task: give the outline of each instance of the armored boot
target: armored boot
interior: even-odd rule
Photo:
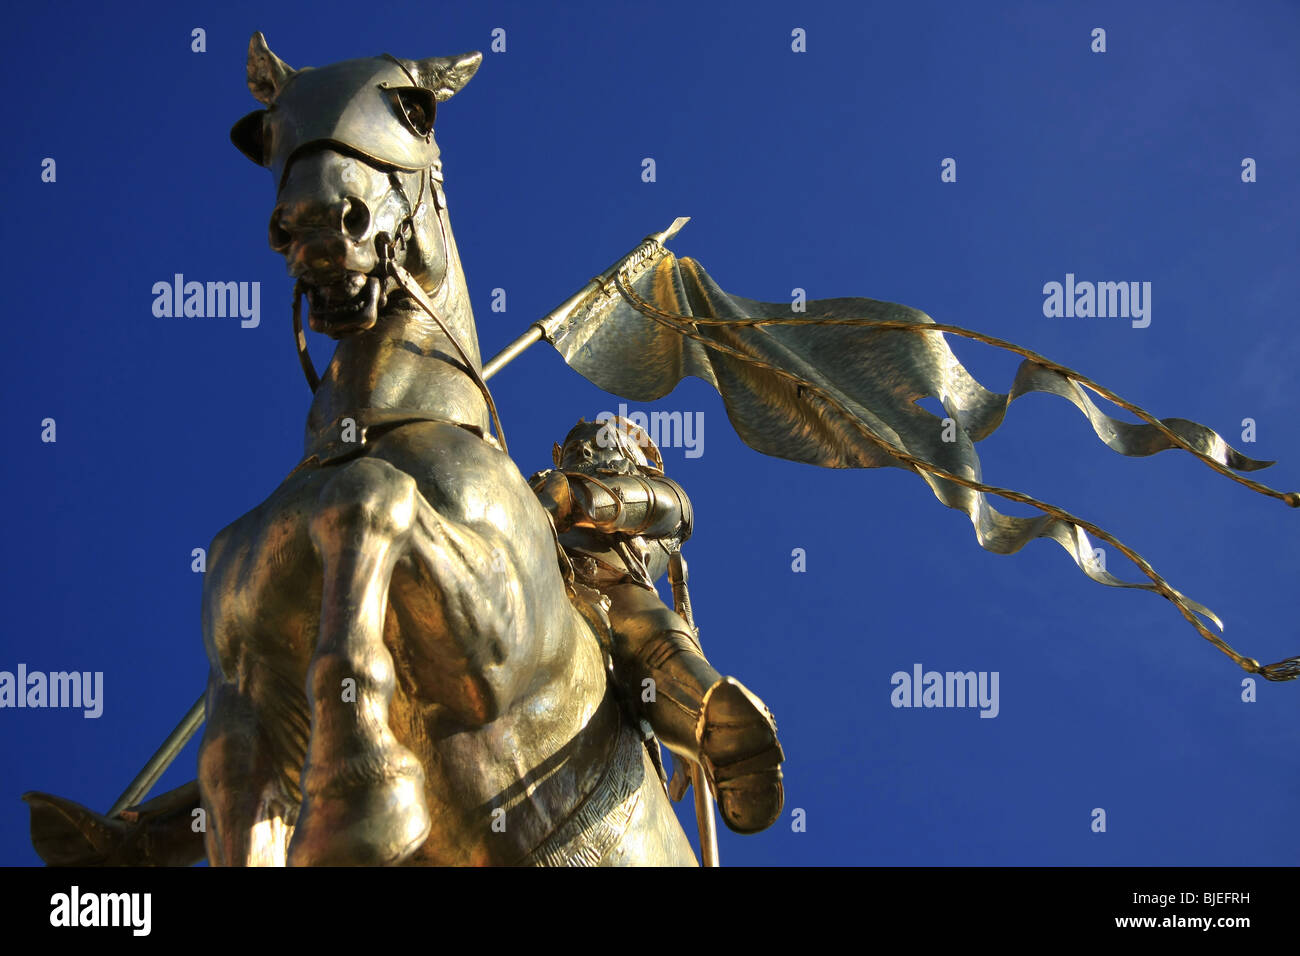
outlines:
[[[728,827],[737,833],[754,833],[770,827],[781,813],[784,795],[780,766],[785,756],[776,735],[776,723],[770,712],[760,699],[732,677],[725,677],[716,682],[704,695],[697,732],[702,763],[716,798],[721,816]]]
[[[784,759],[772,714],[760,700],[734,678],[721,676],[704,658],[693,634],[680,630],[660,632],[641,645],[635,658],[622,663],[622,681],[631,689],[645,686],[646,677],[653,681],[654,693],[641,695],[639,707],[659,738],[672,751],[701,763],[712,788],[724,823],[736,833],[754,833],[769,827],[781,813],[784,798],[780,765]],[[675,789],[674,800],[684,794],[684,777]]]

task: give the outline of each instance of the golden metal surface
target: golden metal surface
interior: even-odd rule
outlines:
[[[910,307],[858,297],[807,302],[805,313],[724,293],[699,265],[664,248],[686,219],[649,236],[484,365],[447,208],[433,116],[476,72],[479,53],[414,61],[383,56],[294,71],[255,34],[248,49],[248,87],[266,107],[237,122],[230,136],[243,153],[272,171],[277,192],[268,235],[308,303],[310,327],[340,341],[323,376],[309,364],[295,304],[299,355],[313,391],[302,460],[263,503],[221,531],[208,549],[202,628],[210,665],[198,781],[136,806],[202,719],[192,710],[106,816],[49,794],[30,794],[33,842],[47,863],[175,865],[206,856],[213,865],[695,864],[694,853],[670,806],[694,779],[705,864],[717,864],[711,794],[730,829],[752,833],[772,824],[783,807],[782,753],[774,717],[758,697],[703,656],[679,547],[692,534],[692,504],[646,435],[627,422],[579,423],[556,449],[554,467],[525,480],[507,453],[487,380],[535,341],[546,340],[582,375],[621,398],[654,401],[692,374],[718,389],[739,435],[759,452],[827,467],[905,467],[921,476],[943,504],[969,514],[983,548],[1011,554],[1037,536],[1054,538],[1094,582],[1157,592],[1243,669],[1277,681],[1300,677],[1300,657],[1265,666],[1236,652],[1200,619],[1222,626],[1211,611],[1172,588],[1143,558],[1101,528],[1043,501],[983,482],[974,444],[996,430],[1016,396],[1042,390],[1073,402],[1107,446],[1132,457],[1177,447],[1250,489],[1300,507],[1300,498],[1235,475],[1264,467],[1197,422],[1154,417],[1076,372],[1010,343],[934,321]],[[1007,394],[988,391],[956,360],[943,335],[967,336],[1025,358]],[[1125,582],[1092,563],[1091,534],[1133,559],[1150,583]],[[680,774],[667,788],[647,729],[672,752]],[[1034,519],[999,514],[987,501],[991,495],[1037,508]],[[1142,420],[1134,425],[1103,414],[1086,392],[1112,400]],[[660,601],[654,583],[668,571],[674,607]],[[949,418],[940,419],[916,403],[936,397]],[[196,808],[208,817],[202,838],[189,825]]]
[[[248,85],[268,109],[236,124],[231,139],[274,174],[278,192],[270,239],[307,296],[312,327],[341,341],[314,394],[302,462],[264,503],[222,531],[211,545],[203,604],[204,638],[212,665],[197,789],[208,817],[205,853],[212,864],[695,863],[655,769],[608,681],[601,644],[565,589],[549,520],[516,467],[487,434],[490,397],[482,383],[473,318],[447,214],[431,121],[434,103],[450,98],[472,76],[480,55],[414,61],[380,57],[295,72],[271,53],[259,33],[249,45]],[[40,812],[61,814],[60,827],[113,848],[97,861],[166,862],[134,845],[182,833],[173,815],[129,813],[126,821],[109,821],[81,808],[46,802]],[[172,810],[194,794],[184,787],[162,798]]]
[[[204,598],[204,635],[212,665],[198,782],[208,814],[207,855],[213,864],[691,864],[696,861],[649,758],[607,679],[601,645],[565,590],[548,516],[509,457],[486,437],[491,399],[483,382],[472,313],[447,214],[431,121],[434,103],[448,99],[474,74],[479,54],[412,62],[383,57],[294,72],[273,57],[259,34],[250,45],[249,85],[268,104],[255,157],[274,172],[278,191],[270,238],[306,292],[312,327],[341,340],[311,404],[304,460],[266,502],[221,532],[211,546]]]
[[[547,337],[569,365],[598,386],[621,397],[646,403],[669,393],[685,376],[697,376],[719,391],[736,431],[748,445],[766,454],[825,467],[848,468],[902,467],[920,475],[942,503],[969,515],[981,547],[1000,554],[1012,554],[1036,537],[1053,538],[1092,580],[1109,586],[1148,590],[1167,598],[1203,637],[1247,671],[1277,682],[1300,677],[1300,657],[1264,665],[1235,651],[1221,638],[1222,623],[1211,610],[1176,590],[1136,552],[1099,526],[1027,494],[983,483],[975,444],[997,430],[1014,398],[1037,390],[1065,398],[1087,416],[1097,436],[1119,453],[1139,458],[1172,448],[1184,449],[1218,472],[1259,493],[1300,508],[1300,492],[1280,492],[1238,475],[1272,465],[1243,455],[1207,426],[1181,418],[1159,419],[1071,369],[1008,342],[935,321],[917,309],[864,297],[807,301],[804,313],[792,314],[791,304],[761,302],[726,294],[697,262],[659,248],[630,269],[615,273],[578,308],[569,308]],[[1009,393],[992,393],[973,378],[952,352],[943,334],[965,336],[1024,357]],[[1149,583],[1124,581],[1093,562],[1091,536],[1102,540],[1133,561]],[[1135,425],[1106,415],[1087,395],[1091,390],[1141,418]],[[991,507],[989,496],[1019,502],[1042,512],[1038,517],[1008,516]],[[943,420],[917,403],[924,398],[938,399],[947,413]]]

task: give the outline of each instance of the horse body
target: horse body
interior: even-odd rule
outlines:
[[[258,34],[250,47],[249,86],[271,107],[260,131],[243,122],[246,152],[282,173],[270,239],[307,291],[314,327],[341,339],[308,416],[306,458],[266,501],[222,531],[211,544],[203,602],[203,632],[211,669],[198,783],[208,815],[207,854],[213,864],[692,864],[696,861],[642,742],[615,699],[599,642],[566,593],[549,519],[514,463],[487,436],[488,409],[475,377],[479,360],[472,315],[440,185],[440,165],[417,169],[374,160],[370,143],[293,139],[293,117],[273,116],[296,75],[270,53]],[[450,96],[478,66],[476,57],[392,62],[429,91]],[[387,92],[401,75],[379,58],[302,72],[320,89],[358,76]],[[394,237],[409,272],[431,296],[439,321],[423,313],[382,270],[381,242]],[[398,90],[389,119],[421,117],[420,91]],[[297,100],[329,109],[328,96],[303,97]],[[290,156],[274,152],[276,139],[292,143]],[[395,133],[376,124],[378,140]]]
[[[491,566],[465,569],[455,594],[435,577],[440,562],[454,561],[423,528],[408,533],[405,554],[393,564],[386,600],[371,603],[395,680],[385,726],[423,769],[423,798],[431,818],[429,835],[409,858],[410,863],[521,863],[565,826],[581,802],[595,794],[616,814],[642,809],[636,821],[628,818],[623,858],[639,859],[637,841],[667,842],[649,822],[675,821],[639,739],[627,729],[609,690],[599,647],[567,600],[556,563],[527,560],[554,548],[539,504],[507,458],[458,426],[432,423],[406,425],[379,438],[366,456],[348,464],[299,470],[261,505],[220,533],[213,543],[204,604],[204,633],[215,665],[199,774],[209,815],[209,856],[212,863],[285,863],[303,795],[301,776],[312,734],[313,710],[308,685],[319,635],[336,609],[324,605],[327,565],[312,537],[313,523],[339,519],[370,527],[362,536],[379,537],[364,499],[385,495],[396,474],[411,476],[421,499],[439,501],[439,522],[492,541],[520,567],[519,576],[497,574]],[[330,706],[352,709],[365,702],[344,702],[342,680],[317,676]],[[475,491],[494,470],[514,493],[507,501]],[[445,601],[458,602],[469,616],[451,628]],[[531,623],[516,631],[505,618]],[[323,506],[331,491],[345,499]]]

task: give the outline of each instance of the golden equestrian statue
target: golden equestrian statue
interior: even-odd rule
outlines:
[[[693,507],[644,431],[625,419],[578,423],[530,484],[510,457],[487,381],[528,346],[543,339],[594,384],[631,401],[655,401],[691,374],[717,388],[738,435],[758,452],[829,468],[905,467],[926,482],[944,505],[967,513],[985,550],[1010,555],[1038,536],[1052,538],[1094,582],[1159,593],[1206,639],[1245,670],[1277,682],[1300,677],[1300,657],[1264,666],[1225,644],[1215,614],[1172,587],[1143,557],[1095,524],[1023,493],[984,483],[974,445],[999,427],[1013,399],[1030,391],[1052,392],[1076,405],[1110,449],[1135,457],[1178,448],[1251,490],[1300,507],[1300,498],[1238,475],[1272,464],[1242,455],[1206,426],[1180,418],[1159,419],[1086,377],[1020,346],[935,320],[910,307],[860,297],[807,301],[803,310],[729,295],[697,264],[665,249],[685,220],[649,237],[484,364],[450,222],[434,128],[436,111],[475,75],[480,53],[412,60],[385,55],[293,70],[256,33],[250,42],[246,80],[263,107],[234,124],[230,138],[245,155],[271,171],[277,193],[268,234],[296,282],[293,315],[299,358],[313,392],[302,459],[263,503],[219,532],[208,550],[201,623],[211,673],[205,694],[105,815],[52,795],[28,792],[34,846],[49,864],[360,865],[695,865],[696,857],[670,803],[693,784],[704,863],[717,864],[712,798],[729,828],[749,834],[771,825],[783,807],[782,751],[774,718],[757,696],[706,660],[691,610],[681,546],[693,531]],[[969,338],[1023,357],[1008,393],[986,390],[951,353],[945,335]],[[196,782],[142,803],[169,762],[205,720]],[[300,309],[305,296],[311,328],[339,340],[330,364],[319,377],[307,353]],[[1123,581],[1092,560],[1094,537],[1130,559],[1147,581]],[[1039,512],[1031,518],[1000,514],[988,499],[1014,500]],[[1089,392],[1133,414],[1136,425],[1104,414]],[[669,785],[657,744],[673,752],[679,773]],[[674,607],[660,601],[654,583],[668,574]],[[918,404],[929,397],[943,404],[943,419]]]

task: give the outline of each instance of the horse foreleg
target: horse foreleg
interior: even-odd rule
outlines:
[[[263,724],[253,698],[233,685],[218,679],[209,690],[207,725],[199,753],[199,781],[203,807],[208,817],[205,832],[206,853],[211,866],[284,866],[287,848],[297,806],[277,773],[278,765],[266,743]]]
[[[303,803],[289,850],[290,865],[372,865],[398,862],[413,853],[428,836],[431,824],[424,796],[424,772],[417,758],[397,741],[388,724],[388,710],[395,687],[394,663],[382,640],[392,572],[411,534],[419,493],[413,479],[384,462],[366,458],[345,465],[323,488],[308,529],[322,565],[323,587],[319,635],[307,676],[313,726],[302,776]]]

